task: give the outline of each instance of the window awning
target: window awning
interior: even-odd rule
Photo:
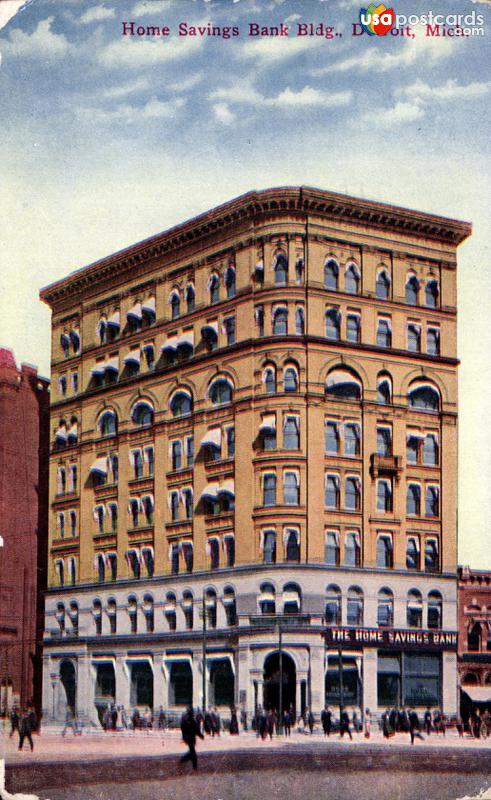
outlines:
[[[106,360],[104,370],[107,371],[119,372],[119,359],[116,355],[116,357],[110,358]]]
[[[149,297],[141,304],[141,308],[142,312],[146,314],[154,317],[156,312],[155,307],[155,297]]]
[[[274,593],[270,592],[262,592],[260,597],[260,601],[271,602],[275,602],[275,597]]]
[[[293,591],[285,591],[287,592],[283,592],[282,598],[284,603],[296,603],[298,608],[300,605],[300,599],[298,593]]]
[[[177,347],[189,347],[194,350],[194,331],[190,330],[191,331],[186,331],[181,334],[177,338]]]
[[[201,327],[201,333],[203,338],[214,339],[218,339],[218,321],[213,321],[215,322],[210,322]]]
[[[218,498],[219,488],[219,484],[216,482],[212,483],[208,483],[201,495],[201,499],[208,499],[215,500]]]
[[[107,320],[107,325],[111,326],[115,328],[120,328],[120,313],[119,311],[115,311]]]
[[[138,320],[141,320],[142,316],[142,308],[141,303],[137,302],[132,308],[131,307],[127,313],[127,318],[134,318]]]
[[[76,439],[78,435],[78,426],[76,422],[71,425],[71,426],[68,431],[68,438],[74,438]]]
[[[89,472],[92,474],[96,474],[107,475],[108,471],[108,460],[106,456],[102,456],[97,458],[93,463],[90,468]]]
[[[161,348],[162,351],[176,351],[177,349],[178,336],[173,336],[168,338],[167,338],[164,344]]]
[[[465,692],[472,701],[482,703],[491,703],[491,686],[462,686],[461,688],[463,692]]]
[[[69,346],[70,340],[70,336],[66,333],[62,333],[60,337],[60,341],[63,347],[64,346]]]
[[[139,349],[135,349],[130,351],[123,359],[124,364],[133,364],[140,365],[140,360],[141,354]]]
[[[154,349],[154,344],[152,343],[147,343],[142,346],[142,350],[146,352],[147,351],[153,351]]]
[[[104,374],[105,367],[105,363],[106,362],[102,361],[100,362],[96,362],[95,366],[91,369],[91,375],[96,376],[100,376]]]
[[[200,447],[210,446],[219,449],[221,448],[221,427],[214,427],[207,430],[201,441]]]
[[[267,414],[262,417],[261,423],[259,427],[260,432],[264,433],[271,432],[276,432],[276,414]]]
[[[408,442],[413,439],[418,440],[424,440],[425,436],[426,435],[419,433],[421,432],[413,431],[409,431],[407,434],[407,442]]]
[[[67,431],[65,426],[60,426],[57,430],[55,434],[55,437],[57,441],[59,441],[66,442],[67,438]]]
[[[218,492],[219,495],[226,495],[230,497],[235,497],[235,484],[233,479],[226,479],[220,486]]]
[[[357,385],[361,389],[362,388],[361,381],[357,378],[349,373],[343,370],[333,370],[329,375],[327,379],[326,386],[329,388],[337,385],[344,384],[353,384]]]

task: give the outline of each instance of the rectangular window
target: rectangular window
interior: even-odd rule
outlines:
[[[406,454],[407,464],[418,464],[418,459],[419,445],[420,437],[416,435],[410,433],[407,435]]]
[[[232,459],[235,455],[235,431],[234,427],[230,427],[226,429],[227,449],[227,457]]]
[[[119,471],[119,458],[117,454],[112,454],[110,457],[110,462],[112,474],[112,483],[117,484],[118,483]]]
[[[174,441],[171,446],[171,450],[172,456],[171,455],[172,465],[172,470],[177,470],[181,469],[182,463],[182,445],[180,441]]]
[[[408,324],[407,329],[407,347],[410,352],[421,352],[421,329],[419,325],[412,324]]]
[[[276,533],[273,531],[264,531],[263,557],[264,563],[276,563]]]
[[[263,477],[263,506],[272,506],[276,505],[276,475],[272,474],[264,474]]]
[[[62,512],[58,514],[58,532],[59,538],[64,538],[65,532],[65,517],[63,512]]]
[[[194,438],[189,436],[186,440],[186,450],[187,466],[192,467],[194,463]]]
[[[59,387],[60,397],[65,398],[67,394],[67,380],[66,376],[61,376],[59,379]]]
[[[171,520],[174,522],[179,520],[179,492],[175,491],[170,493],[170,498]]]
[[[179,572],[179,545],[174,543],[171,547],[171,573],[176,576]]]
[[[427,353],[431,355],[440,355],[440,333],[438,328],[427,328]]]
[[[141,479],[143,476],[143,461],[142,454],[141,450],[132,451],[133,464],[134,470],[134,479]]]
[[[340,561],[339,535],[336,531],[326,531],[325,548],[325,563],[332,566],[339,566]]]
[[[360,342],[361,336],[360,334],[361,330],[361,319],[359,314],[348,314],[347,321],[347,340],[350,342],[356,343]]]
[[[326,421],[325,426],[325,452],[331,454],[339,454],[339,440],[338,427],[336,422]]]
[[[227,341],[227,345],[231,345],[235,343],[236,339],[236,322],[235,317],[229,317],[224,320],[223,324],[226,337]]]
[[[377,427],[377,454],[384,457],[392,455],[392,432],[390,428],[384,427]]]
[[[377,561],[377,566],[381,568],[393,568],[393,554],[392,537],[389,535],[380,535],[377,540],[377,549],[376,553]]]
[[[358,456],[360,453],[360,429],[358,424],[345,424],[344,450],[346,456]]]
[[[339,507],[340,499],[340,484],[338,476],[327,475],[325,479],[325,506],[328,508],[335,509]]]
[[[77,470],[77,464],[73,464],[69,466],[68,477],[68,491],[73,493],[77,492],[77,485],[78,481]]]
[[[300,499],[300,493],[299,478],[296,472],[284,472],[284,503],[290,505],[299,505]]]
[[[377,483],[377,510],[386,513],[392,511],[392,484],[387,480],[379,480]]]
[[[296,416],[287,416],[284,418],[283,445],[284,449],[293,450],[298,450],[300,446],[300,441],[299,418]]]
[[[73,509],[69,512],[70,522],[70,532],[72,537],[76,537],[77,535],[77,520],[76,513]]]
[[[391,320],[384,318],[379,318],[378,322],[377,331],[377,344],[379,347],[383,347],[387,348],[391,347]]]
[[[73,394],[77,396],[79,389],[79,385],[78,374],[79,373],[75,372],[72,375],[72,384]]]

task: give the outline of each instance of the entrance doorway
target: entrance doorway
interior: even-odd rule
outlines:
[[[135,662],[131,664],[130,701],[131,706],[141,706],[153,708],[153,672],[149,662]]]
[[[68,660],[63,660],[60,665],[60,679],[65,691],[67,707],[74,713],[76,712],[76,676],[74,664]]]
[[[263,696],[265,709],[269,708],[280,711],[280,654],[276,652],[271,654],[265,659],[263,676],[264,682],[264,692]],[[296,669],[293,659],[286,653],[281,654],[282,663],[282,706],[281,711],[292,709],[295,714],[296,710]]]

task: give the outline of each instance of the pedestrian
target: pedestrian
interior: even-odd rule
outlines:
[[[200,708],[198,708],[195,717],[200,732],[202,735],[204,728],[204,717]]]
[[[113,704],[111,707],[110,717],[111,725],[111,730],[116,731],[117,727],[117,720],[118,714],[116,706]]]
[[[73,734],[76,735],[78,734],[78,729],[76,716],[73,710],[68,706],[66,711],[65,724],[61,735],[64,737],[68,728],[72,729]]]
[[[141,723],[139,710],[136,707],[133,711],[131,719],[132,727],[133,730],[135,731],[139,729]]]
[[[123,729],[128,729],[128,719],[125,707],[123,704],[120,708],[121,718],[121,722]]]
[[[25,709],[20,718],[19,723],[19,743],[18,750],[22,750],[25,738],[27,738],[29,742],[31,751],[32,752],[34,748],[32,737],[32,733],[30,717],[29,713],[27,709]]]
[[[265,740],[267,733],[267,715],[263,709],[259,708],[258,711],[258,734],[262,740]]]
[[[213,735],[214,737],[213,728],[211,710],[209,710],[205,713],[204,718],[204,732],[208,735]]]
[[[112,722],[111,709],[109,705],[108,705],[104,712],[102,721],[103,729],[107,732],[111,731]]]
[[[323,730],[325,736],[329,737],[330,735],[332,724],[332,713],[329,707],[326,705],[324,709],[321,713],[321,722]]]
[[[231,707],[230,731],[230,735],[239,735],[239,727],[236,709],[233,707]]]
[[[435,733],[439,734],[442,730],[442,722],[441,713],[439,709],[435,709],[433,713],[433,725],[435,732]]]
[[[187,711],[182,715],[180,726],[181,727],[182,739],[188,748],[188,752],[183,755],[180,760],[180,764],[184,764],[186,761],[190,760],[192,764],[193,770],[197,770],[197,764],[198,766],[196,750],[196,736],[204,740],[204,737],[200,730],[195,718],[193,708],[189,707]]]
[[[365,713],[365,726],[364,737],[369,740],[371,733],[371,713],[369,709],[370,708],[366,708]]]
[[[285,709],[282,716],[282,722],[283,732],[285,736],[291,736],[291,716],[289,710]]]
[[[153,716],[152,712],[148,706],[145,710],[143,720],[144,718],[144,727],[146,731],[150,731],[152,729],[153,725]]]
[[[276,715],[273,709],[270,709],[267,716],[266,732],[269,736],[271,741],[272,740],[276,725]]]
[[[215,705],[212,711],[211,715],[213,735],[220,736],[221,726],[221,718]]]
[[[166,725],[166,716],[164,710],[162,706],[159,707],[158,716],[158,729],[164,731],[165,731]]]
[[[479,739],[481,735],[481,720],[479,708],[476,708],[474,711],[473,721],[472,722],[472,726],[473,734],[475,738]]]
[[[384,738],[389,739],[391,734],[389,718],[390,714],[389,709],[385,709],[387,710],[382,714],[382,730]]]
[[[423,721],[424,723],[424,728],[428,737],[431,733],[431,728],[432,718],[430,706],[428,706],[425,712]]]
[[[352,717],[352,721],[353,729],[355,733],[359,732],[359,723],[358,716],[356,710],[353,710]]]
[[[420,731],[420,724],[419,719],[417,713],[413,707],[409,713],[409,726],[410,738],[411,744],[414,744],[414,739],[418,738],[424,741],[424,737],[422,735]]]
[[[13,707],[10,715],[11,731],[10,729],[9,739],[13,735],[15,731],[19,732],[19,724],[20,718],[17,707]]]
[[[312,736],[313,732],[315,721],[314,716],[311,710],[307,708],[307,722],[309,730]]]
[[[349,717],[346,710],[341,710],[340,719],[340,738],[343,738],[346,732],[349,736],[350,740],[352,740],[352,735],[350,727]]]
[[[242,729],[246,732],[248,730],[247,711],[243,708],[240,713]]]

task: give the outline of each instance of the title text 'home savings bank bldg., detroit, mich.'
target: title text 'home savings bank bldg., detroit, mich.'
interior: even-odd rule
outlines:
[[[257,706],[279,706],[279,657],[282,661],[282,703],[299,713],[308,705],[318,712],[325,702],[381,710],[388,705],[440,706],[447,715],[457,711],[456,499],[457,475],[456,247],[472,232],[468,223],[310,188],[282,188],[250,193],[69,275],[40,292],[53,311],[49,571],[44,644],[44,711],[46,719],[64,717],[67,703],[95,722],[108,703],[181,711],[188,703],[239,707],[252,715]]]

